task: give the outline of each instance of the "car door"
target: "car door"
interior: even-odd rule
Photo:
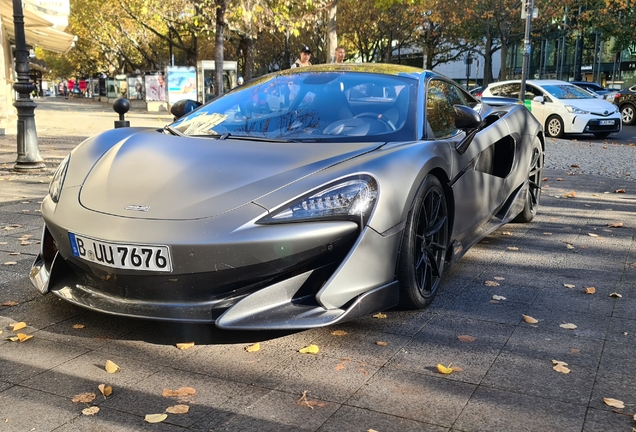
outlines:
[[[525,99],[524,103],[532,113],[537,120],[544,126],[548,117],[554,112],[555,108],[553,99],[545,92],[535,85],[527,84],[526,86]],[[538,96],[543,96],[543,102],[538,102],[533,99]]]
[[[488,220],[501,205],[505,183],[498,168],[502,162],[498,157],[496,150],[502,138],[508,135],[508,129],[503,122],[495,122],[478,133],[464,154],[460,154],[454,149],[467,135],[455,127],[455,116],[454,105],[471,105],[470,95],[466,95],[459,87],[446,81],[433,79],[428,83],[426,99],[426,116],[427,134],[430,138],[447,141],[453,148],[452,175],[450,186],[453,192],[455,215],[452,238],[457,238],[467,233],[475,232],[476,228]]]

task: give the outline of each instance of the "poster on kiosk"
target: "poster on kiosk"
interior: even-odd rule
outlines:
[[[196,76],[196,69],[193,67],[167,67],[168,76],[167,80],[168,86],[168,101],[171,105],[181,100],[188,99],[196,101],[197,99]]]

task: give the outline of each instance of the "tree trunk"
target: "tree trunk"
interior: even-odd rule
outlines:
[[[328,39],[328,48],[327,61],[331,63],[335,63],[335,50],[338,45],[337,36],[337,6],[338,0],[334,0],[328,8],[328,23],[327,27]]]
[[[216,96],[221,96],[223,93],[223,82],[224,46],[225,14],[228,0],[215,0],[216,6],[216,27],[215,50],[215,92]]]
[[[241,40],[240,44],[243,54],[244,61],[242,73],[244,77],[245,81],[251,80],[254,74],[254,39],[248,36],[241,35]]]
[[[482,85],[486,86],[493,81],[492,64],[492,54],[493,56],[492,47],[493,40],[492,33],[488,32],[485,43],[484,69],[483,77],[483,81]]]

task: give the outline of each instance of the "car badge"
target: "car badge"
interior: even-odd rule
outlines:
[[[123,208],[126,210],[137,211],[148,212],[150,208],[150,206],[136,205],[127,205]]]

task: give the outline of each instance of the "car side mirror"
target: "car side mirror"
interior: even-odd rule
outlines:
[[[535,96],[533,99],[534,102],[538,102],[543,104],[545,101],[544,97],[542,96]]]
[[[459,129],[465,131],[478,128],[482,124],[482,119],[479,113],[473,109],[469,107],[462,105],[454,105],[455,115],[455,126]]]
[[[187,99],[179,101],[172,105],[170,109],[171,114],[177,119],[183,116],[196,109],[202,105],[200,102]]]

